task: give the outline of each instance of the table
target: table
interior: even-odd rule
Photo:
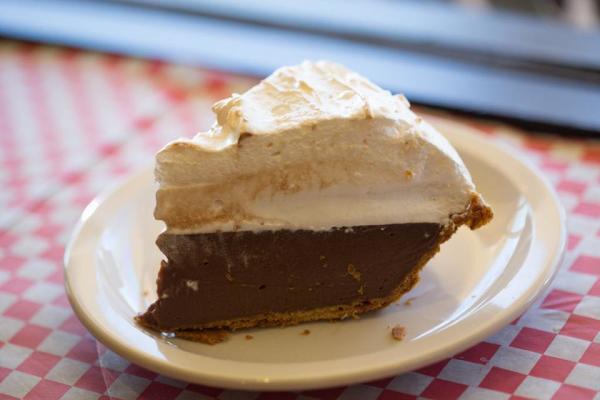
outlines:
[[[261,393],[233,391],[194,385],[160,376],[137,365],[133,365],[95,341],[73,314],[63,289],[63,248],[82,209],[100,190],[153,161],[153,155],[166,141],[207,128],[214,120],[209,106],[216,100],[252,85],[256,80],[212,71],[96,53],[0,40],[0,185],[0,286],[0,399],[210,399],[378,399],[382,400],[424,398],[441,399],[513,399],[530,397],[544,399],[600,399],[600,142],[589,139],[567,139],[422,109],[422,113],[457,119],[474,127],[493,141],[506,144],[541,169],[556,188],[568,213],[568,250],[552,287],[522,316],[487,340],[452,358],[401,376],[346,387],[297,393]]]

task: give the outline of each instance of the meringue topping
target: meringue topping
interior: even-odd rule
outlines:
[[[414,114],[405,98],[382,89],[361,76],[335,63],[319,61],[278,69],[270,76],[243,94],[235,94],[214,104],[216,122],[209,131],[199,133],[192,139],[181,139],[169,144],[157,154],[156,176],[160,185],[155,216],[166,222],[168,231],[186,233],[220,230],[299,229],[323,230],[333,227],[418,222],[447,223],[451,214],[463,212],[475,190],[469,174],[459,156],[442,135]]]

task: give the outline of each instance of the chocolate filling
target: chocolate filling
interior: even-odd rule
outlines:
[[[336,228],[327,231],[289,230],[251,232],[223,232],[200,234],[160,234],[156,243],[168,259],[162,263],[158,278],[158,299],[138,320],[141,324],[163,331],[196,328],[215,321],[224,321],[275,312],[281,313],[347,304],[363,299],[383,298],[390,295],[404,280],[424,255],[433,250],[438,244],[441,226],[433,223],[414,223],[377,226],[364,226],[349,228]]]

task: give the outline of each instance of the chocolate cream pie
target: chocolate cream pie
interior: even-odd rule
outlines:
[[[444,137],[410,110],[409,102],[401,95],[393,95],[340,65],[328,62],[305,62],[301,65],[281,68],[247,92],[217,102],[213,107],[217,121],[209,131],[169,143],[156,156],[156,179],[160,185],[156,197],[155,217],[167,225],[156,241],[165,258],[157,278],[158,298],[137,320],[141,325],[162,332],[183,335],[208,329],[229,329],[297,324],[305,321],[343,319],[383,307],[397,300],[417,283],[419,271],[461,224],[476,229],[490,220],[493,212],[478,193],[462,160]]]

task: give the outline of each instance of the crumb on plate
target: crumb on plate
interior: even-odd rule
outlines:
[[[402,341],[404,338],[406,333],[405,331],[405,327],[398,325],[397,325],[393,327],[391,332],[393,339],[397,340],[398,341]]]

